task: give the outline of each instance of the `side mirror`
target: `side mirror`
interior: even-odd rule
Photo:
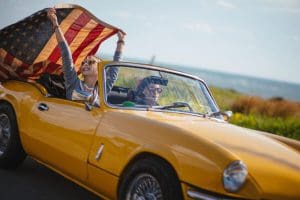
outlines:
[[[232,117],[233,113],[232,111],[224,111],[226,112],[222,112],[223,117],[225,121],[230,121],[228,120]]]

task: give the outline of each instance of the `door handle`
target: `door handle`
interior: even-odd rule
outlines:
[[[38,109],[41,111],[48,111],[49,109],[50,108],[46,105],[48,104],[42,103],[41,103],[38,105]]]

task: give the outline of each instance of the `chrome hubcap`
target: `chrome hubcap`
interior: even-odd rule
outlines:
[[[0,115],[0,156],[4,153],[8,145],[11,134],[11,129],[9,117],[5,114],[3,113],[1,114]]]
[[[149,174],[142,174],[138,176],[137,176],[131,183],[127,192],[126,199],[127,200],[162,200],[163,196],[161,188],[158,181],[151,175]]]

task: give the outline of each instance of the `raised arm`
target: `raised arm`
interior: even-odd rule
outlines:
[[[123,51],[125,43],[124,38],[125,40],[125,33],[121,31],[120,31],[117,33],[118,37],[117,46],[115,51],[113,60],[116,61],[120,61],[122,56]]]
[[[64,74],[65,84],[67,92],[66,96],[69,100],[71,97],[71,90],[72,92],[75,86],[77,80],[78,81],[79,81],[74,66],[70,49],[62,32],[58,23],[56,12],[54,8],[50,8],[47,12],[48,17],[51,21],[54,29],[55,29],[55,33],[59,46],[62,57],[63,70]]]
[[[118,74],[118,67],[110,67],[106,72],[106,78],[107,76],[106,84],[106,88],[107,94],[110,92],[117,78]],[[124,47],[125,43],[124,41],[125,35],[125,33],[121,31],[118,32],[118,37],[117,46],[114,55],[113,60],[115,61],[119,61],[121,60]]]

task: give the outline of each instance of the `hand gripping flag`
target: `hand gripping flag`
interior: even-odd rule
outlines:
[[[43,73],[62,74],[62,59],[54,31],[50,20],[47,16],[47,9],[43,9],[24,19],[1,30],[0,33],[0,80],[15,79],[37,79]],[[77,72],[81,63],[87,56],[95,54],[102,42],[119,31],[119,29],[108,24],[98,19],[82,7],[76,5],[64,4],[55,6],[58,21],[71,50],[74,64]]]

